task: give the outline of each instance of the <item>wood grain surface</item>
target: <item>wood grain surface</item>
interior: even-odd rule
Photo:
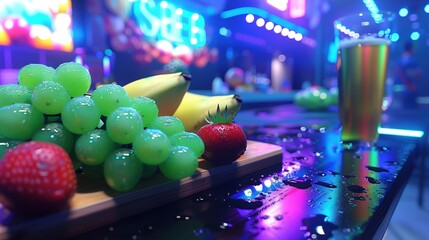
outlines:
[[[136,188],[129,192],[122,193],[113,191],[102,181],[91,181],[83,179],[80,180],[77,194],[71,199],[69,209],[46,216],[27,219],[20,219],[10,214],[0,206],[0,230],[0,239],[47,239],[51,237],[58,239],[71,237],[121,219],[191,195],[229,181],[277,164],[281,167],[282,159],[282,151],[281,147],[271,144],[253,141],[248,141],[247,149],[244,155],[231,164],[220,166],[215,166],[201,159],[200,158],[197,172],[192,176],[178,180],[171,180],[164,177],[160,174],[142,180]]]

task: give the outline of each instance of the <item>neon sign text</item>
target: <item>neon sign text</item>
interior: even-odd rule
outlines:
[[[159,40],[163,39],[171,42],[176,45],[183,44],[193,47],[200,47],[205,45],[206,41],[205,22],[204,18],[200,15],[175,6],[173,4],[163,1],[157,5],[154,0],[143,0],[134,2],[133,9],[134,14],[137,23],[145,36]]]

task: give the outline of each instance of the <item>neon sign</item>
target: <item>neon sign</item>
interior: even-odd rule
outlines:
[[[175,6],[173,4],[163,1],[157,5],[154,0],[143,0],[134,2],[133,8],[133,12],[136,19],[136,22],[145,36],[151,38],[158,40],[166,40],[176,45],[184,44],[193,47],[203,47],[206,43],[205,19],[200,15]]]

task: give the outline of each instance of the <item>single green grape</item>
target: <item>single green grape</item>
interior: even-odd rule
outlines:
[[[159,165],[159,168],[162,174],[168,178],[173,179],[179,179],[187,177],[192,175],[196,170],[198,166],[198,158],[192,150],[187,147],[183,146],[173,146],[170,154],[168,158],[164,162]]]
[[[107,130],[99,129],[94,130],[90,131],[83,134],[78,138],[75,144],[75,153],[77,157],[80,161],[86,165],[99,165],[103,163],[107,157],[117,146],[109,137],[106,131]]]
[[[123,148],[119,148],[110,153],[106,159],[104,165],[104,175],[106,183],[113,189],[117,191],[128,191],[134,188],[140,180],[142,175],[142,164],[135,156],[135,155],[131,149]]]
[[[27,87],[32,90],[33,89],[40,83],[44,81],[53,81],[55,72],[55,69],[51,67],[47,66],[43,64],[28,64],[21,68],[18,73],[18,80],[19,84]]]
[[[132,143],[132,146],[137,157],[142,163],[149,165],[158,165],[166,160],[170,153],[171,145],[168,138],[166,134],[159,130],[155,129],[146,129],[139,132]]]
[[[0,135],[10,138],[25,140],[31,139],[31,138],[44,124],[44,115],[34,107],[30,104],[26,103],[16,103],[11,105],[5,106],[0,108]]]
[[[49,142],[56,144],[63,148],[66,152],[70,153],[72,151],[74,143],[74,135],[63,126],[63,124],[59,123],[49,123],[47,124],[46,124],[38,131],[33,135],[32,140],[36,141]]]
[[[96,128],[99,123],[100,117],[100,112],[97,106],[94,101],[90,98],[85,96],[80,96],[70,100],[63,109],[61,113],[61,118],[64,125],[70,132],[77,134],[82,134],[92,130]]]
[[[135,97],[131,98],[131,107],[135,108],[138,111],[142,118],[144,126],[149,126],[151,122],[157,118],[158,116],[159,111],[158,107],[156,103],[153,99],[147,97],[141,96],[137,97]]]
[[[0,136],[0,162],[1,160],[8,149],[10,149],[18,145],[19,144],[24,142],[23,140],[13,139],[2,136]]]
[[[75,97],[83,95],[88,92],[91,86],[91,76],[88,70],[82,65],[78,63],[74,62],[67,62],[63,63],[56,68],[54,77],[53,81],[57,82],[64,86],[68,93],[71,97]]]
[[[120,107],[115,110],[107,117],[106,126],[106,130],[110,138],[115,142],[122,144],[130,144],[141,130],[143,129],[143,122],[140,115],[134,108],[130,107]]]
[[[183,131],[185,132],[176,133],[169,137],[170,143],[174,146],[185,146],[189,148],[195,153],[197,157],[199,157],[203,154],[205,150],[205,146],[203,141],[202,140],[196,133]]]
[[[163,131],[167,136],[170,136],[177,133],[185,131],[185,129],[184,125],[180,119],[174,116],[160,116],[153,120],[152,123],[148,126],[146,127],[156,129]]]
[[[70,97],[65,88],[60,84],[56,82],[48,81],[44,81],[39,84],[34,88],[31,100],[33,105],[37,109],[41,112],[50,115],[59,114],[70,99]]]
[[[16,103],[31,103],[31,99],[32,91],[27,87],[23,85],[15,84],[7,84],[3,85],[0,85],[0,107],[6,106],[9,105]]]
[[[112,112],[119,107],[127,107],[131,106],[131,100],[127,92],[120,86],[116,84],[106,84],[96,89],[92,92],[91,96],[99,108],[102,115],[107,117]]]

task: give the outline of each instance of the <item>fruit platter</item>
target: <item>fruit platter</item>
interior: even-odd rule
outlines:
[[[91,76],[86,67],[74,62],[66,62],[54,68],[41,64],[29,64],[20,69],[17,84],[0,85],[0,239],[48,237],[70,237],[116,221],[120,219],[185,197],[271,166],[282,165],[282,148],[276,145],[248,140],[240,126],[234,123],[234,118],[241,106],[241,98],[236,95],[206,96],[188,92],[192,77],[181,72],[153,76],[137,80],[123,86],[112,83],[99,86],[90,92]]]

